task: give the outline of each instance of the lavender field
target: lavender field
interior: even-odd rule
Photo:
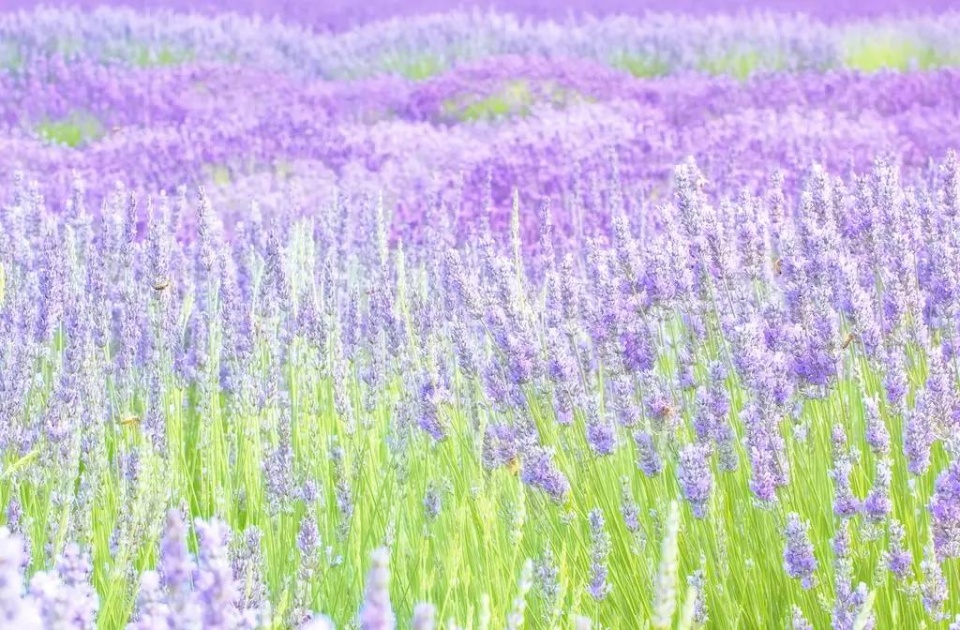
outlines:
[[[154,0],[130,3],[6,1],[0,13],[0,629],[606,629],[960,630],[960,154],[960,13],[949,0],[729,0],[467,1]]]

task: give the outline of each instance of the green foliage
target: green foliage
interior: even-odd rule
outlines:
[[[431,55],[413,55],[408,57],[404,56],[397,56],[387,59],[383,64],[383,68],[386,72],[396,74],[412,80],[424,80],[438,74],[447,69],[448,64],[438,57]]]
[[[650,55],[645,55],[626,53],[613,60],[612,65],[617,68],[623,69],[636,77],[643,78],[652,78],[669,75],[672,70],[671,65],[663,59]]]
[[[179,65],[186,63],[195,59],[195,54],[192,50],[163,46],[156,48],[151,48],[145,45],[142,44],[133,46],[131,53],[132,62],[139,67],[167,67]]]
[[[849,68],[869,72],[874,72],[886,69],[903,71],[916,70],[925,70],[960,65],[960,46],[952,50],[893,34],[886,34],[847,40],[843,47],[844,65]]]
[[[530,114],[535,104],[548,104],[561,109],[572,102],[592,100],[574,91],[558,85],[549,84],[539,85],[534,89],[526,80],[514,80],[507,83],[493,94],[480,98],[470,95],[449,99],[442,104],[441,115],[444,119],[451,119],[463,122],[487,121],[518,116],[522,117]]]
[[[204,173],[207,180],[218,186],[225,186],[231,183],[232,179],[231,169],[227,165],[219,164],[207,164],[204,169],[205,173]]]
[[[783,66],[775,59],[765,59],[760,52],[753,50],[733,50],[717,56],[708,56],[700,60],[697,68],[708,74],[724,76],[730,76],[742,81],[747,79],[756,72],[762,70],[770,71],[778,69]]]
[[[104,136],[105,131],[103,126],[97,118],[85,112],[75,112],[63,118],[55,120],[46,120],[38,124],[36,129],[40,136],[50,142],[76,148]]]
[[[13,44],[0,42],[0,71],[7,70],[16,70],[20,68],[24,65],[24,59],[23,54],[20,48]]]
[[[442,106],[442,112],[445,117],[452,117],[465,122],[481,120],[490,120],[515,115],[527,115],[534,100],[534,96],[527,82],[520,80],[510,82],[496,93],[478,100],[467,98],[448,99]]]

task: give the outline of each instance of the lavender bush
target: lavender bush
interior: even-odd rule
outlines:
[[[594,15],[643,14],[652,11],[679,11],[689,14],[721,14],[747,11],[755,7],[747,0],[606,0],[565,0],[561,3],[545,0],[527,0],[508,2],[501,0],[420,0],[414,3],[397,0],[375,0],[360,4],[339,0],[317,3],[306,0],[154,0],[119,1],[113,0],[47,0],[44,5],[91,7],[117,5],[199,11],[209,15],[227,10],[280,18],[307,24],[321,30],[342,30],[387,17],[407,17],[456,9],[495,9],[510,11],[529,18],[555,17],[559,14],[583,17]],[[765,9],[778,12],[811,14],[834,22],[890,14],[912,15],[919,12],[942,13],[956,7],[950,0],[877,0],[868,4],[858,0],[767,0],[762,4]],[[34,0],[9,0],[3,8],[32,8],[38,3]]]
[[[345,628],[954,628],[960,618],[960,174],[956,14],[830,20],[774,14],[570,18],[564,22],[476,12],[387,20],[328,34],[311,30],[330,15],[289,4],[300,25],[225,14],[138,13],[127,9],[32,9],[0,15],[0,502],[0,613],[6,628]]]

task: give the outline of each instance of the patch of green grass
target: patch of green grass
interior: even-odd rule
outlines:
[[[294,173],[294,165],[289,159],[279,159],[273,164],[274,174],[278,179],[283,180],[289,179]]]
[[[231,183],[232,179],[231,171],[228,166],[220,164],[208,164],[205,168],[205,178],[218,186],[225,186]]]
[[[849,68],[869,72],[891,69],[903,71],[932,69],[960,64],[960,50],[943,50],[931,44],[892,35],[852,39],[844,44],[844,65]]]
[[[627,72],[636,77],[643,78],[651,78],[664,76],[670,73],[672,69],[670,64],[664,59],[651,55],[645,55],[630,53],[626,53],[617,57],[612,61],[612,65]]]
[[[698,64],[698,69],[709,74],[719,76],[731,76],[742,81],[747,79],[758,70],[773,70],[783,66],[777,58],[765,59],[759,51],[751,50],[747,51],[730,51],[719,56],[708,56],[700,60]]]
[[[75,37],[62,37],[52,41],[51,52],[62,57],[70,57],[76,55],[84,50],[84,42],[81,38]]]
[[[535,91],[525,80],[515,80],[509,82],[496,92],[483,98],[465,97],[448,99],[442,106],[441,116],[446,119],[454,119],[462,122],[487,121],[516,116],[525,116],[530,114],[531,109],[536,102],[548,103],[561,109],[573,101],[590,100],[574,91],[561,86],[546,85]]]
[[[443,113],[445,117],[452,117],[465,122],[496,119],[516,114],[523,115],[527,114],[533,102],[533,95],[528,84],[524,80],[510,81],[505,87],[496,93],[482,99],[464,103],[459,99],[450,99],[443,104]]]
[[[20,48],[14,44],[0,42],[0,70],[16,70],[22,68],[24,64],[24,59],[23,54]]]
[[[135,48],[133,59],[133,63],[139,67],[166,67],[179,65],[191,61],[195,58],[195,53],[187,49],[180,49],[164,46],[157,49],[152,49],[144,45],[140,45]]]
[[[189,49],[165,45],[151,45],[141,42],[124,41],[112,47],[104,53],[104,58],[108,61],[118,62],[124,65],[129,64],[136,67],[149,68],[171,67],[183,64],[196,59],[196,52]]]
[[[58,120],[46,120],[38,124],[36,128],[41,137],[50,142],[76,148],[94,140],[101,138],[105,133],[102,123],[91,114],[83,112],[76,112]]]
[[[448,66],[445,62],[433,55],[418,55],[418,56],[399,58],[393,58],[387,59],[384,63],[384,68],[389,72],[395,73],[412,80],[423,80],[436,75],[445,70]]]

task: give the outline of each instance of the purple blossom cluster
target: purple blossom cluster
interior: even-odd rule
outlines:
[[[753,8],[750,3],[743,0],[683,0],[644,0],[637,2],[618,0],[548,2],[544,0],[524,0],[520,2],[505,2],[501,0],[419,0],[415,2],[401,2],[397,0],[381,0],[365,3],[361,6],[341,0],[316,4],[307,0],[288,0],[278,3],[267,0],[138,0],[134,5],[128,0],[60,0],[43,4],[50,6],[62,5],[85,8],[114,5],[196,11],[208,14],[215,14],[224,10],[282,18],[308,24],[314,28],[340,30],[376,20],[406,18],[418,15],[468,9],[488,9],[508,10],[524,17],[541,18],[554,18],[559,15],[584,16],[597,16],[669,11],[696,15],[727,14]],[[948,0],[884,0],[867,4],[859,0],[839,0],[832,2],[821,0],[767,0],[762,4],[766,10],[787,13],[811,14],[831,20],[843,20],[882,15],[944,12],[955,7]],[[3,8],[11,9],[30,8],[38,4],[33,0],[16,0]]]
[[[494,63],[484,61],[422,83],[389,78],[349,83],[301,82],[276,72],[211,65],[112,70],[94,62],[43,61],[15,73],[0,73],[0,89],[13,95],[0,106],[9,131],[0,137],[3,170],[25,169],[43,180],[43,193],[53,201],[70,197],[73,171],[83,174],[93,195],[108,194],[117,178],[144,195],[205,183],[228,227],[245,217],[250,197],[258,197],[265,212],[275,212],[290,185],[303,191],[303,211],[328,200],[337,188],[382,193],[392,207],[391,238],[409,243],[423,242],[430,215],[421,211],[424,197],[436,198],[438,218],[450,223],[456,242],[468,242],[485,221],[499,234],[506,234],[514,189],[525,206],[548,196],[557,207],[578,208],[553,216],[558,248],[566,250],[585,238],[613,234],[610,181],[615,171],[630,204],[635,199],[659,200],[667,193],[673,165],[691,155],[711,183],[706,192],[714,199],[739,186],[760,190],[775,166],[786,170],[790,190],[801,185],[795,175],[815,161],[836,172],[868,168],[875,155],[892,152],[909,178],[925,178],[929,161],[956,145],[958,75],[952,69],[920,74],[808,74],[757,78],[743,85],[731,79],[699,77],[658,80],[636,79],[592,63],[514,57]],[[499,121],[463,122],[459,117],[472,100],[495,97],[503,85],[518,81],[526,85],[534,109]],[[43,133],[45,121],[71,121],[82,115],[95,122],[95,133],[77,148],[51,142]],[[537,247],[537,213],[523,213],[520,232],[525,250]],[[564,101],[545,99],[544,94],[560,90],[569,95]]]
[[[508,243],[489,230],[471,250],[435,230],[432,248],[446,241],[449,255],[419,263],[436,290],[424,293],[388,239],[382,199],[338,197],[307,232],[296,220],[297,196],[290,195],[286,212],[265,219],[257,212],[227,236],[207,195],[147,198],[143,229],[139,196],[119,186],[93,215],[79,178],[67,205],[52,209],[36,185],[18,175],[2,216],[3,306],[3,363],[11,367],[3,385],[30,401],[29,361],[48,358],[61,329],[69,338],[44,407],[8,411],[3,443],[72,462],[94,461],[93,438],[111,433],[109,399],[94,386],[104,374],[119,396],[148,400],[141,448],[116,456],[123,477],[136,483],[143,458],[170,452],[176,416],[162,404],[172,376],[179,386],[226,396],[227,407],[212,407],[205,396],[187,402],[199,418],[232,409],[276,417],[264,455],[263,484],[270,515],[318,500],[313,479],[302,485],[293,439],[291,382],[285,374],[295,351],[319,376],[342,374],[343,400],[334,391],[328,407],[347,432],[368,431],[363,400],[386,400],[381,384],[400,377],[408,394],[397,399],[398,431],[413,431],[438,444],[468,429],[450,412],[465,401],[497,414],[477,438],[486,470],[513,469],[522,483],[560,505],[569,500],[578,474],[558,446],[556,430],[582,442],[582,456],[602,461],[627,449],[645,478],[658,476],[667,466],[675,471],[680,492],[695,516],[707,520],[716,477],[749,467],[749,489],[762,504],[775,505],[792,478],[783,424],[797,404],[823,398],[843,374],[843,357],[852,352],[881,371],[909,348],[922,348],[929,372],[912,405],[864,399],[864,439],[874,459],[871,490],[864,496],[852,481],[860,461],[841,423],[832,430],[834,513],[841,520],[887,524],[898,500],[892,493],[895,461],[916,476],[935,466],[938,477],[928,505],[936,554],[925,561],[929,567],[957,554],[956,461],[944,467],[932,448],[942,442],[951,453],[958,405],[947,367],[954,345],[955,277],[942,271],[956,255],[954,224],[960,214],[960,160],[951,152],[925,188],[902,187],[896,165],[881,158],[870,172],[846,181],[814,166],[794,199],[776,176],[761,197],[743,191],[735,200],[712,204],[694,161],[683,162],[673,173],[673,202],[659,207],[662,224],[653,231],[631,227],[620,203],[611,244],[593,240],[580,259],[555,248],[550,206],[543,206],[537,253],[523,253],[516,220]],[[265,601],[238,587],[227,549],[231,533],[220,522],[197,521],[198,557],[188,554],[185,524],[174,510],[166,523],[157,570],[140,575],[136,627],[256,627]],[[33,580],[30,593],[42,613],[89,619],[97,612],[78,547],[68,546],[55,574]],[[806,526],[793,514],[783,531],[785,572],[812,589],[818,565]],[[329,463],[342,537],[356,516],[351,451],[332,440]],[[590,516],[594,553],[590,591],[598,601],[608,594],[609,526],[598,509]],[[386,576],[374,579],[360,618],[370,627],[392,625]],[[316,575],[320,532],[305,518],[296,537],[306,576]],[[899,526],[892,524],[888,568],[902,576],[912,565]],[[645,329],[662,338],[676,313],[685,323],[685,340],[656,342]],[[897,453],[887,422],[903,415],[902,451]],[[852,586],[842,614],[852,616],[866,594]],[[434,520],[441,512],[436,486],[422,504]],[[541,410],[565,396],[571,419]],[[297,238],[306,238],[320,257],[291,249]],[[746,215],[757,228],[726,239]],[[731,342],[724,352],[705,345],[718,333]],[[683,367],[704,353],[711,357],[702,371]],[[631,532],[638,529],[636,510],[624,507]],[[678,368],[664,376],[655,365],[674,360]],[[375,576],[388,571],[382,554],[375,557]],[[737,408],[731,402],[730,378],[739,382]],[[376,243],[350,237],[363,231],[379,235]],[[851,302],[855,294],[876,308],[861,309]],[[867,344],[865,330],[876,328],[877,341]],[[863,274],[834,274],[855,264]],[[80,472],[80,489],[92,472]]]
[[[843,66],[851,42],[869,52],[863,41],[893,39],[893,43],[906,44],[916,63],[948,62],[957,48],[953,37],[958,17],[956,11],[921,12],[909,17],[872,14],[868,20],[842,20],[834,24],[820,16],[780,12],[761,6],[736,13],[693,16],[672,12],[630,11],[582,18],[556,10],[531,20],[516,9],[522,4],[503,10],[445,6],[443,12],[426,12],[400,19],[382,19],[340,32],[318,31],[298,20],[269,20],[222,10],[208,15],[170,11],[173,6],[137,11],[127,7],[41,8],[0,12],[0,31],[5,37],[4,56],[20,62],[25,57],[88,53],[113,63],[166,64],[193,58],[246,63],[301,74],[344,79],[384,72],[421,77],[468,60],[508,54],[586,57],[623,64],[645,74],[684,70],[815,69]]]
[[[97,627],[98,598],[90,582],[92,569],[88,554],[84,553],[74,544],[68,545],[58,559],[54,570],[37,572],[26,582],[23,570],[26,562],[23,540],[5,528],[0,528],[0,570],[2,574],[2,616],[4,624],[27,630],[40,630],[50,628],[85,630]]]

